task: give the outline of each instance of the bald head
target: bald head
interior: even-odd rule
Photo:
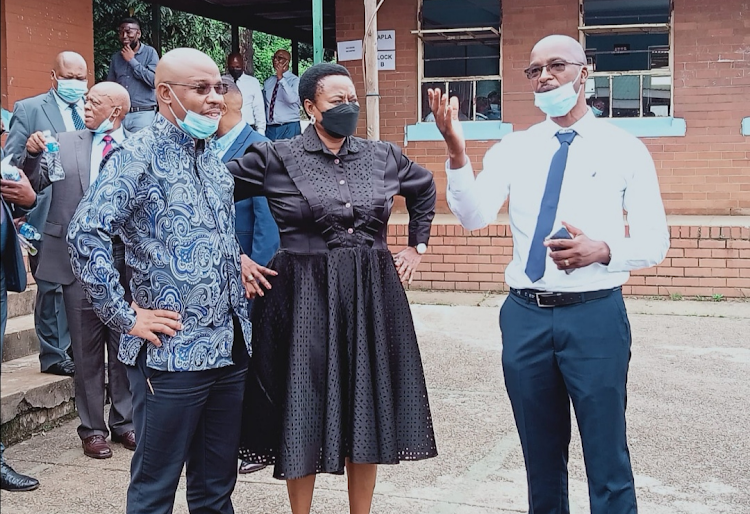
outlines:
[[[70,51],[63,51],[57,55],[53,63],[53,67],[51,72],[51,76],[55,88],[58,88],[57,79],[70,79],[84,81],[88,80],[88,73],[87,64],[84,58],[78,53]]]
[[[221,116],[222,96],[212,87],[205,87],[221,84],[221,75],[215,62],[207,54],[191,48],[178,48],[166,53],[157,64],[155,76],[156,95],[160,113],[170,121],[176,124],[176,118],[184,119],[187,111],[192,111],[198,114],[217,119]]]
[[[561,58],[566,61],[575,63],[586,64],[586,56],[583,48],[578,41],[571,37],[564,35],[550,35],[540,40],[533,48],[531,52],[531,61],[535,62],[535,57],[550,56]]]
[[[122,121],[129,111],[131,103],[128,91],[122,86],[114,82],[101,82],[91,87],[87,94],[84,107],[85,117],[85,126],[91,130],[96,130],[105,120],[109,119],[113,122],[112,130],[118,129]]]

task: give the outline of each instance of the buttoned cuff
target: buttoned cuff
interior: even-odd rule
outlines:
[[[610,272],[617,273],[631,271],[628,262],[626,249],[627,243],[625,237],[606,239],[602,240],[607,244],[610,250],[610,262],[606,265],[606,269]]]

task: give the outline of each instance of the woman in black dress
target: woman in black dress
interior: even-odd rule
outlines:
[[[437,453],[422,365],[411,315],[402,281],[410,282],[427,244],[435,206],[435,187],[431,172],[411,162],[391,143],[353,138],[359,111],[354,85],[346,68],[333,64],[319,64],[309,69],[300,79],[299,94],[312,123],[302,135],[287,141],[254,144],[244,157],[227,165],[236,179],[235,198],[265,195],[280,231],[281,247],[268,266],[279,274],[264,279],[262,268],[253,267],[251,280],[266,286],[253,306],[253,354],[245,401],[241,457],[253,463],[275,464],[274,477],[286,480],[293,514],[309,514],[316,473],[348,473],[350,513],[361,514],[370,512],[377,465],[434,457]],[[387,227],[394,195],[404,196],[409,214],[409,246],[394,257],[386,245]]]

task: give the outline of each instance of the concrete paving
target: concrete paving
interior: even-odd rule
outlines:
[[[746,408],[750,390],[750,303],[680,302],[629,300],[634,341],[629,386],[628,423],[640,512],[647,514],[750,514],[750,409]],[[495,296],[410,293],[415,321],[423,355],[440,454],[435,460],[381,467],[372,513],[447,514],[506,514],[527,512],[525,477],[522,456],[502,378],[497,306],[504,298]],[[98,461],[83,457],[75,430],[76,422],[70,423],[7,449],[6,458],[17,469],[40,478],[41,489],[30,493],[1,493],[1,512],[19,514],[95,514],[124,511],[130,452],[115,444],[113,459]],[[271,514],[289,512],[284,483],[273,479],[269,470],[240,478],[233,498],[238,514]],[[314,514],[347,513],[345,477],[320,476],[313,510]],[[588,514],[587,488],[578,433],[573,434],[570,465],[571,513]],[[176,501],[175,513],[187,513],[183,480]]]

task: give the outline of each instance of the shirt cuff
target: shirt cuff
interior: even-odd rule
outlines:
[[[473,184],[475,179],[471,163],[469,162],[459,169],[450,169],[450,160],[446,160],[445,166],[448,182],[448,189],[454,192],[459,192],[468,188]]]
[[[608,246],[610,250],[610,261],[606,266],[607,271],[617,273],[630,271],[630,266],[628,266],[626,255],[627,254],[626,250],[627,242],[624,237],[620,238],[605,239],[604,241]]]

